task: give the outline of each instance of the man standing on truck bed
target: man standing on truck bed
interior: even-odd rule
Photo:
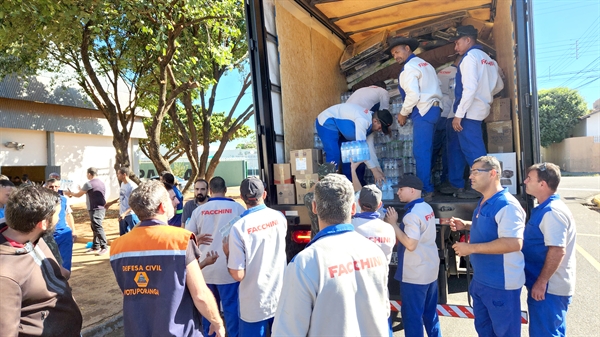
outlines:
[[[240,195],[247,207],[246,211],[242,213],[241,219],[234,223],[229,234],[223,241],[223,250],[228,262],[229,273],[235,280],[240,282],[239,289],[239,311],[240,315],[239,330],[239,335],[243,337],[263,337],[269,334],[277,307],[282,286],[284,272],[287,260],[286,249],[287,220],[282,213],[267,207],[264,203],[267,194],[264,188],[264,183],[256,177],[251,177],[242,181],[240,188]]]
[[[534,196],[540,204],[532,210],[530,219],[525,228],[523,250],[525,265],[526,287],[528,291],[527,302],[530,316],[529,331],[530,336],[566,336],[566,314],[574,293],[576,266],[574,249],[576,238],[575,223],[571,212],[556,193],[561,178],[560,169],[557,165],[550,163],[534,164],[528,169],[527,176],[524,182],[528,194]]]
[[[406,212],[401,222],[401,226],[398,225],[398,215],[393,207],[389,207],[385,220],[392,225],[396,237],[402,246],[398,247],[398,267],[394,278],[400,282],[400,291],[402,298],[401,314],[406,337],[423,337],[423,326],[429,337],[441,337],[439,318],[437,312],[438,285],[437,281],[440,261],[436,244],[436,235],[435,216],[432,208],[420,197],[424,185],[419,178],[413,175],[406,175],[400,180],[397,194],[401,202],[407,203],[404,208]]]
[[[333,162],[342,167],[342,172],[351,181],[351,176],[350,163],[345,163],[341,165],[341,143],[348,141],[367,141],[369,147],[370,159],[366,163],[368,168],[372,171],[376,182],[382,182],[386,179],[380,167],[375,151],[372,131],[381,131],[387,134],[391,133],[389,128],[393,122],[393,118],[391,114],[388,110],[381,110],[374,112],[355,104],[344,103],[332,106],[320,113],[315,122],[316,128],[319,136],[322,140],[326,157],[326,162],[330,163]],[[361,177],[360,171],[358,176]]]
[[[452,39],[455,43],[455,50],[458,54],[463,56],[459,64],[455,79],[456,83],[455,89],[454,116],[451,130],[457,133],[456,137],[449,135],[448,151],[449,167],[449,179],[451,185],[440,191],[445,194],[454,194],[459,198],[479,198],[479,194],[472,190],[466,190],[463,177],[466,165],[472,166],[475,159],[487,154],[483,139],[481,123],[489,114],[493,96],[503,89],[503,83],[500,77],[498,65],[483,51],[483,47],[477,44],[477,37],[478,31],[471,25],[457,27],[456,36]]]
[[[471,222],[452,217],[449,223],[452,231],[470,229],[470,243],[459,242],[452,245],[458,256],[471,256],[470,261],[473,267],[473,279],[469,287],[469,292],[473,299],[474,323],[478,336],[520,336],[521,328],[520,295],[525,281],[523,253],[521,251],[523,244],[523,234],[525,226],[525,212],[515,197],[510,194],[507,189],[503,189],[500,183],[501,167],[497,159],[490,156],[476,158],[471,170],[470,177],[472,187],[483,195],[475,211]]]
[[[315,185],[315,199],[312,204],[318,218],[320,230],[306,248],[295,256],[285,270],[284,285],[273,328],[273,336],[388,336],[390,332],[387,320],[390,312],[387,284],[388,266],[385,255],[377,245],[356,232],[350,223],[352,214],[355,210],[354,196],[352,184],[343,176],[338,174],[329,174]]]
[[[413,54],[419,45],[419,41],[413,38],[399,37],[393,37],[388,40],[388,51],[397,62],[405,65],[399,75],[399,88],[403,101],[402,109],[398,117],[398,121],[401,126],[405,126],[408,116],[412,119],[414,127],[413,154],[416,164],[416,174],[423,183],[424,201],[431,201],[434,194],[434,188],[431,178],[431,166],[433,147],[433,139],[436,125],[441,113],[440,104],[442,97],[439,81],[435,69],[427,62]]]

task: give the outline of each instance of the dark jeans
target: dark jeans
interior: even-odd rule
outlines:
[[[90,216],[91,224],[91,229],[93,233],[93,240],[92,249],[107,248],[107,240],[102,226],[102,222],[105,216],[105,209],[99,209],[97,210],[92,210],[88,211]]]

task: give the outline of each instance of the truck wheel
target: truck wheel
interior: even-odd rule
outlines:
[[[439,267],[438,280],[438,303],[441,304],[445,304],[447,303],[448,293],[448,274],[447,270],[446,265],[445,263],[441,263]]]

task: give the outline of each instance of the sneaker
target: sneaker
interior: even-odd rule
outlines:
[[[466,189],[458,189],[460,190],[456,192],[455,197],[459,198],[460,199],[477,199],[482,197],[482,194],[472,189],[464,190]]]
[[[423,198],[425,202],[431,202],[433,198],[434,194],[434,192],[425,193],[425,191],[422,195],[422,199]]]
[[[97,249],[91,248],[89,250],[88,248],[85,252],[85,254],[95,254],[101,249]]]
[[[459,191],[461,189],[451,186],[453,185],[447,185],[449,186],[444,186],[440,188],[440,193],[442,194],[449,195],[453,195]]]
[[[98,256],[106,254],[108,251],[108,249],[107,248],[104,248],[100,249],[97,253],[97,255],[100,255]]]

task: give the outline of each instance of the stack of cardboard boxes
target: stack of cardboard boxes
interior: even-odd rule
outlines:
[[[487,128],[487,141],[488,151],[490,155],[496,157],[500,162],[502,167],[501,186],[508,188],[510,193],[517,194],[516,155],[513,144],[513,122],[511,119],[511,100],[507,98],[494,99],[491,109],[490,114],[485,120]]]
[[[274,180],[277,187],[277,200],[278,204],[304,204],[304,197],[314,186],[318,180],[318,170],[319,166],[322,162],[322,154],[321,150],[313,149],[304,149],[300,150],[294,150],[290,151],[290,163],[282,164],[274,164]]]

